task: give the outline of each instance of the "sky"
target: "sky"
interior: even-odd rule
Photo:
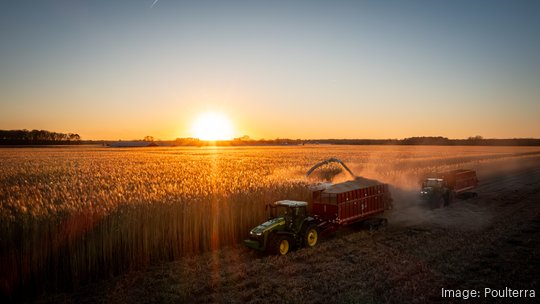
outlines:
[[[138,139],[148,135],[161,140],[193,136],[192,125],[202,113],[215,112],[228,117],[234,128],[234,136],[248,135],[253,138],[402,138],[416,136],[440,136],[462,138],[479,135],[488,138],[540,137],[540,1],[304,1],[297,0],[193,1],[155,0],[30,1],[18,0],[0,2],[0,129],[42,129],[80,134],[83,139]]]

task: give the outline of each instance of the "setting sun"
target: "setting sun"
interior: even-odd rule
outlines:
[[[192,126],[192,130],[193,136],[202,140],[228,140],[232,139],[233,135],[233,128],[231,123],[229,119],[225,116],[223,114],[210,112],[202,114],[195,120]]]

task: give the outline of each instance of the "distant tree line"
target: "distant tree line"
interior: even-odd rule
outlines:
[[[438,136],[436,137],[413,137],[402,139],[319,139],[315,140],[293,139],[282,138],[253,140],[248,137],[237,138],[233,140],[215,141],[205,141],[194,138],[177,138],[172,144],[178,146],[208,146],[212,145],[223,146],[246,146],[269,145],[293,145],[316,144],[353,145],[435,145],[458,146],[540,146],[540,139],[532,138],[493,139],[486,139],[480,136],[476,136],[465,139],[451,139],[444,137]]]
[[[255,140],[251,139],[247,136],[243,136],[232,140],[219,140],[213,141],[201,140],[197,138],[187,137],[189,138],[178,138],[174,141],[172,143],[173,146],[235,146],[249,146],[282,145],[299,145],[303,144],[307,142],[306,140],[298,139],[288,139],[284,138],[270,139],[265,139]]]
[[[25,129],[23,130],[0,130],[0,145],[43,145],[74,144],[78,144],[81,142],[81,138],[79,134],[71,133],[61,133],[42,130],[32,130],[30,131]]]
[[[465,139],[450,139],[446,137],[436,136],[438,137],[413,137],[402,139],[326,139],[314,141],[307,141],[310,142],[315,142],[327,144],[361,145],[435,145],[458,146],[540,146],[540,139],[532,138],[491,139],[486,139],[480,136],[476,136]]]

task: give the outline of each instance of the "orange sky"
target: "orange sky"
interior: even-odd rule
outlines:
[[[442,136],[458,138],[480,135],[487,138],[540,137],[540,18],[537,4],[451,2],[422,4],[416,2],[395,4],[342,2],[338,5],[308,1],[285,3],[231,1],[211,4],[160,1],[154,6],[128,1],[53,4],[45,0],[30,5],[12,1],[0,11],[2,51],[0,55],[0,129],[45,129],[50,131],[79,133],[83,139],[140,139],[148,135],[160,140],[194,136],[191,125],[202,112],[221,112],[234,124],[234,136],[248,135],[253,138],[400,138],[416,136]]]

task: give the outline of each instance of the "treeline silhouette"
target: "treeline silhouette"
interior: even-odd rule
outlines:
[[[500,139],[486,139],[480,136],[476,136],[465,139],[450,139],[446,137],[436,136],[438,137],[413,137],[402,139],[365,140],[349,140],[345,139],[339,140],[340,139],[335,140],[331,139],[327,140],[321,140],[322,143],[359,145],[436,145],[459,146],[536,146],[540,145],[540,139],[532,138],[522,138]]]
[[[177,138],[171,145],[180,146],[241,146],[274,145],[294,145],[317,144],[350,145],[436,145],[459,146],[540,146],[540,139],[532,138],[493,139],[486,139],[480,136],[476,136],[465,139],[451,139],[444,137],[439,136],[435,137],[413,137],[402,139],[319,139],[315,140],[293,139],[280,138],[274,139],[264,139],[258,140],[237,138],[233,140],[211,141],[206,141],[195,138]]]
[[[42,130],[32,130],[30,131],[25,129],[23,130],[0,130],[0,145],[56,145],[77,144],[81,144],[81,138],[79,134],[71,133],[61,133]]]
[[[350,145],[436,145],[459,146],[540,146],[540,139],[536,138],[521,138],[499,139],[493,138],[487,139],[480,136],[476,136],[465,139],[450,139],[446,137],[439,136],[423,137],[413,137],[401,139],[318,139],[314,140],[281,138],[271,139],[261,139],[257,140],[251,139],[247,136],[229,140],[207,141],[196,138],[178,138],[173,141],[160,141],[155,145],[176,146],[253,146],[276,145],[294,145],[317,144]],[[64,133],[52,132],[44,130],[0,130],[0,145],[57,145],[80,144],[97,144],[104,145],[114,141],[92,140],[81,140],[80,134],[70,133]],[[153,137],[147,136],[144,141],[153,141]]]

